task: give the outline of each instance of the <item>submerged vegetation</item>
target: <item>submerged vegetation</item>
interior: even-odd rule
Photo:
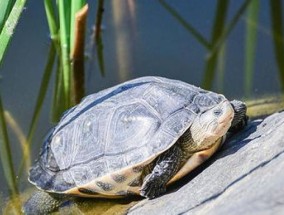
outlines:
[[[31,164],[31,148],[38,124],[41,111],[48,91],[48,87],[53,86],[53,98],[51,112],[51,118],[53,122],[57,122],[64,111],[78,103],[85,94],[85,74],[86,22],[88,13],[96,13],[95,19],[94,30],[92,37],[92,54],[96,59],[96,63],[102,76],[106,74],[103,46],[102,24],[105,0],[96,0],[96,11],[89,11],[87,0],[58,0],[44,0],[44,4],[51,42],[38,94],[31,119],[27,129],[22,129],[17,123],[12,114],[5,109],[5,104],[1,99],[0,92],[0,157],[5,179],[12,197],[16,197],[21,188],[19,184],[22,174],[27,171]],[[229,17],[229,11],[231,2],[227,0],[217,0],[214,12],[214,17],[211,22],[209,35],[202,34],[190,21],[183,17],[173,3],[163,0],[159,0],[160,7],[171,17],[201,46],[206,50],[206,56],[203,65],[204,69],[201,82],[202,88],[211,89],[217,79],[218,90],[222,91],[223,87],[227,57],[228,38],[241,20],[245,20],[245,29],[244,34],[245,42],[243,50],[244,60],[244,72],[236,75],[243,75],[244,84],[243,88],[245,97],[249,99],[254,87],[255,61],[258,43],[259,14],[262,2],[258,0],[245,0]],[[13,36],[16,25],[25,6],[26,0],[9,0],[0,2],[0,67],[3,62],[5,53],[9,47],[8,45]],[[282,15],[283,1],[279,0],[270,0],[271,40],[273,44],[275,59],[278,71],[279,81],[284,91],[284,50],[283,19]],[[120,35],[116,44],[121,51],[116,53],[119,59],[118,70],[126,70],[130,68],[128,60],[132,53],[127,48],[128,38],[125,33]],[[11,134],[15,135],[22,153],[22,161],[16,165],[13,159],[10,136]],[[109,5],[113,10],[116,27],[122,19],[117,2]],[[283,107],[283,102],[276,103],[273,99],[273,107],[265,104],[266,108],[277,110]],[[128,73],[119,75],[120,80],[125,80]],[[126,15],[134,16],[130,9]],[[271,101],[271,99],[265,99],[263,104]],[[136,4],[132,1],[127,1],[129,5]],[[54,84],[50,84],[54,75]],[[261,103],[257,103],[257,108],[261,107]],[[21,130],[28,130],[26,134]],[[252,110],[251,115],[255,116]]]

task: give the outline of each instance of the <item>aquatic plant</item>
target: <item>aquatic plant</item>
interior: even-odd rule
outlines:
[[[282,13],[283,15],[282,6],[282,2],[279,0],[270,0],[271,19],[272,25],[273,42],[274,46],[275,56],[278,67],[279,74],[279,78],[281,85],[282,91],[284,91],[284,61],[283,63],[284,55],[284,37],[283,28]]]
[[[10,191],[11,191],[12,196],[14,196],[18,193],[18,189],[16,184],[16,180],[12,157],[12,156],[8,134],[6,121],[4,115],[4,111],[1,96],[0,98],[0,157],[3,168],[4,174],[5,177]]]
[[[231,32],[242,16],[246,11],[249,5],[255,1],[249,0],[245,0],[238,9],[231,19],[232,20],[227,21],[227,13],[229,6],[230,2],[226,0],[221,0],[217,2],[216,7],[215,16],[211,31],[211,36],[210,40],[206,39],[197,29],[188,22],[171,6],[163,0],[160,0],[161,5],[195,38],[200,44],[208,50],[207,55],[205,59],[203,79],[201,86],[207,89],[211,89],[213,84],[214,79],[216,75],[216,68],[223,68],[225,62],[224,58],[226,57],[225,52],[225,44]],[[247,48],[246,47],[248,58],[247,62],[249,66],[246,68],[252,70],[253,60],[253,56],[252,58],[254,48],[253,44],[249,44]],[[249,39],[253,41],[253,30],[248,29],[249,35]],[[223,78],[224,74],[219,70],[219,77]],[[217,84],[222,85],[221,79]],[[255,6],[250,6],[253,8],[258,7],[257,5]],[[218,65],[219,61],[223,65]],[[249,29],[253,26],[248,25]]]
[[[84,51],[85,29],[86,16],[88,9],[88,7],[85,0],[70,1],[64,0],[56,2],[51,0],[44,0],[46,15],[49,27],[51,39],[54,44],[58,59],[57,60],[58,64],[57,69],[56,82],[53,105],[54,103],[53,116],[54,121],[58,120],[63,111],[67,109],[71,106],[80,101],[84,94],[84,84],[83,80],[84,74]]]
[[[259,0],[253,0],[248,7],[247,15],[246,30],[245,52],[245,69],[244,67],[245,75],[245,84],[244,82],[245,90],[245,95],[248,97],[252,90],[253,82],[254,64],[256,51],[257,39],[257,26],[258,22],[259,6]]]
[[[16,182],[16,175],[14,169],[12,155],[8,133],[7,128],[7,120],[12,123],[13,128],[16,128],[16,132],[21,135],[21,133],[12,117],[9,112],[5,111],[2,103],[1,94],[0,97],[0,156],[1,162],[3,169],[5,178],[12,196],[16,196],[18,192],[18,188]],[[25,4],[27,0],[8,0],[4,1],[0,1],[0,65],[2,64],[3,58],[14,32],[14,30],[19,20],[21,14],[24,9]],[[24,142],[22,141],[23,145],[22,144],[23,150],[23,154],[27,154],[29,152],[25,148]],[[17,136],[22,140],[21,138],[23,136]]]
[[[27,0],[6,0],[4,1],[0,1],[0,65],[1,65],[5,52],[12,37],[14,32],[14,30],[19,20],[21,14],[24,9],[25,4]]]

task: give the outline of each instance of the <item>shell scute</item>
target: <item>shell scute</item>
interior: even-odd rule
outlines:
[[[104,159],[106,163],[108,168],[108,172],[113,172],[120,169],[122,165],[123,166],[127,166],[127,161],[125,157],[126,156],[123,156],[119,154],[115,155],[110,155]]]
[[[161,123],[157,117],[145,106],[138,102],[134,103],[120,106],[114,112],[110,120],[109,130],[106,141],[105,153],[119,153],[139,147],[145,144],[153,135],[158,129]],[[133,140],[138,140],[134,145]]]

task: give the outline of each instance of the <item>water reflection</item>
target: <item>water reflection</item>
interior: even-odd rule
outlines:
[[[277,0],[277,1],[270,0],[270,6],[272,26],[273,41],[275,54],[276,61],[278,66],[279,76],[279,80],[281,84],[282,90],[283,92],[284,90],[284,60],[283,62],[284,56],[284,40],[283,27],[284,27],[282,18],[282,1]]]
[[[248,7],[246,27],[246,31],[245,52],[245,68],[244,68],[246,76],[244,85],[245,87],[245,95],[248,96],[251,94],[252,90],[252,85],[254,69],[255,65],[254,66],[255,58],[255,54],[257,42],[257,29],[256,27],[258,22],[259,10],[259,2],[258,0],[256,1],[252,1]],[[252,26],[251,23],[255,23]]]
[[[90,58],[96,54],[97,56],[97,61],[101,75],[104,76],[105,74],[104,58],[103,51],[102,29],[103,28],[102,23],[104,8],[104,0],[99,0],[97,6],[96,19],[96,23],[94,28],[93,29],[93,33],[91,37],[91,43],[90,48],[91,46],[92,50]],[[89,68],[94,69],[93,65],[94,61],[91,61],[92,66]],[[96,53],[95,51],[96,49]]]
[[[112,1],[113,23],[114,23],[115,51],[117,59],[117,67],[118,65],[117,72],[119,77],[119,81],[122,82],[127,80],[131,77],[131,73],[133,70],[133,54],[132,56],[133,50],[133,46],[132,42],[135,41],[135,1]]]

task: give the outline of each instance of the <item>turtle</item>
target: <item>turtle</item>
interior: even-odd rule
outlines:
[[[55,210],[66,200],[77,196],[82,197],[107,198],[120,198],[134,195],[138,195],[151,199],[158,197],[166,192],[167,186],[183,177],[206,160],[220,148],[228,132],[235,132],[243,128],[247,124],[246,106],[244,102],[236,100],[229,101],[224,95],[209,91],[181,81],[155,76],[148,76],[134,79],[85,97],[79,104],[64,113],[58,124],[49,132],[44,141],[38,158],[29,171],[29,181],[39,189],[24,205],[23,210],[26,214],[45,214]]]

